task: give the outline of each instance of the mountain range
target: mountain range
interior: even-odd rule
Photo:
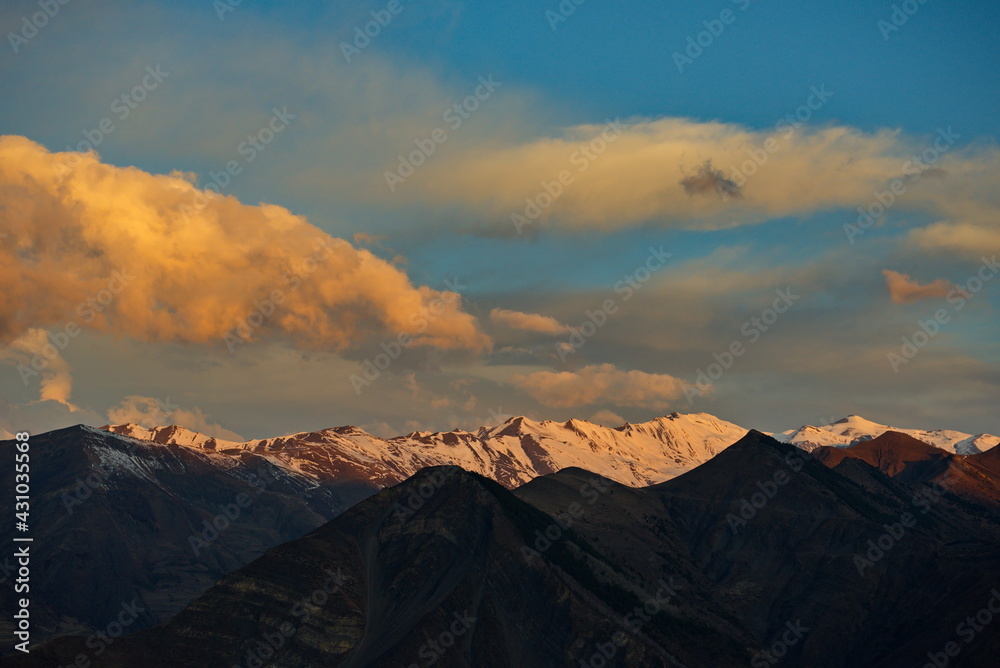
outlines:
[[[972,454],[1000,438],[943,431],[919,432],[943,447],[856,417],[768,436],[704,414],[670,416],[613,429],[577,420],[561,423],[514,418],[497,427],[379,439],[353,426],[235,444],[177,427],[75,427],[32,437],[35,541],[45,546],[33,568],[33,641],[56,638],[3,665],[68,665],[81,653],[110,666],[250,665],[261,649],[260,666],[598,665],[680,665],[695,666],[772,665],[780,650],[786,665],[899,665],[946,645],[961,613],[989,600],[991,574],[1000,573],[1000,448]],[[963,649],[963,665],[986,665],[997,644],[982,635]],[[95,642],[124,607],[140,608],[123,639]],[[924,618],[929,605],[956,616],[955,624]],[[10,583],[0,585],[2,609],[14,609]],[[0,629],[5,637],[13,629],[6,614]],[[439,652],[449,632],[455,648]],[[0,493],[14,494],[6,479]]]
[[[377,437],[356,426],[348,426],[239,443],[217,439],[177,426],[147,428],[133,424],[103,426],[103,430],[145,441],[182,446],[234,457],[251,451],[293,474],[310,477],[317,481],[354,479],[382,487],[400,482],[427,466],[456,465],[513,488],[540,476],[571,467],[583,468],[629,486],[644,486],[668,480],[712,458],[747,433],[748,429],[705,413],[687,414],[674,413],[651,421],[612,428],[577,419],[561,422],[514,417],[494,427],[482,427],[476,431],[418,432],[387,439]],[[906,433],[929,444],[956,454],[976,454],[1000,444],[1000,437],[984,434],[974,435],[948,430],[897,429],[853,415],[826,425],[809,426],[771,435],[808,451],[821,446],[847,447],[891,431]]]
[[[870,421],[855,414],[825,425],[816,426],[808,425],[790,431],[773,434],[776,439],[793,444],[809,451],[821,446],[843,447],[853,445],[876,437],[888,431],[906,434],[928,444],[957,454],[966,455],[977,454],[995,447],[1000,443],[1000,437],[987,434],[973,435],[952,430],[928,430],[897,428]]]
[[[239,443],[221,441],[175,426],[150,430],[134,425],[109,425],[102,428],[121,435],[164,444],[174,444],[233,455],[248,451],[271,459],[277,465],[318,479],[356,477],[383,486],[399,483],[427,466],[456,465],[496,481],[511,489],[534,478],[572,466],[594,471],[624,484],[639,486],[664,481],[709,459],[748,432],[743,428],[705,413],[684,415],[676,414],[646,422],[610,428],[580,420],[536,422],[525,417],[514,417],[494,427],[482,427],[476,431],[416,432],[389,439],[378,438],[357,427],[349,426]]]

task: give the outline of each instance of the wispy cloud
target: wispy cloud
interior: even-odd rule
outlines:
[[[557,335],[569,331],[568,326],[562,324],[553,317],[498,308],[494,308],[490,313],[491,322],[514,329],[545,334]]]
[[[580,158],[600,139],[605,126],[585,125],[566,128],[534,141],[499,141],[443,155],[414,178],[419,187],[400,194],[396,201],[443,209],[457,205],[501,228],[510,227],[511,213],[524,211],[526,201],[565,172],[567,185],[540,210],[535,222],[564,233],[584,229],[616,230],[651,223],[665,227],[711,230],[754,224],[779,217],[812,215],[842,209],[851,213],[899,179],[908,186],[895,205],[898,210],[921,211],[942,220],[946,230],[963,224],[961,239],[946,239],[943,234],[918,238],[926,247],[941,244],[962,250],[997,233],[990,221],[1000,204],[991,177],[1000,167],[1000,150],[994,147],[954,148],[939,156],[934,166],[922,165],[919,157],[933,138],[910,136],[889,129],[870,133],[846,126],[761,131],[734,124],[677,118],[631,119],[617,138],[591,160]],[[919,178],[925,171],[941,178]],[[778,147],[769,154],[763,146]],[[855,219],[847,212],[844,223]]]
[[[925,299],[942,298],[957,290],[956,286],[944,279],[938,279],[930,283],[922,285],[908,275],[893,270],[885,269],[882,274],[886,277],[887,286],[893,303],[910,303]]]
[[[123,398],[119,403],[108,410],[107,416],[110,424],[135,424],[148,428],[173,425],[182,426],[206,435],[229,441],[241,442],[245,440],[242,436],[210,421],[201,409],[183,407],[171,404],[169,398],[165,401],[156,398],[132,395]]]
[[[55,401],[69,408],[72,413],[78,408],[70,402],[73,382],[69,363],[63,358],[60,352],[50,341],[46,331],[38,328],[32,328],[25,331],[16,339],[12,341],[4,348],[0,348],[0,360],[16,365],[18,373],[24,382],[28,383],[37,377],[40,384],[40,401]]]
[[[610,364],[599,364],[585,367],[577,371],[553,372],[545,370],[513,377],[514,384],[543,405],[562,408],[590,406],[600,404],[622,407],[639,407],[665,411],[683,392],[683,382],[667,374],[653,374],[635,370],[623,371]]]

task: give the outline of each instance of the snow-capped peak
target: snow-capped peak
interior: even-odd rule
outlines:
[[[888,431],[900,432],[939,448],[961,455],[977,454],[1000,444],[1000,437],[987,434],[971,435],[967,433],[951,430],[927,430],[900,428],[878,423],[853,414],[827,424],[818,426],[806,425],[797,429],[775,434],[775,438],[810,451],[822,446],[844,447],[875,438]]]
[[[233,454],[248,450],[266,456],[277,464],[317,478],[362,477],[380,484],[395,484],[427,466],[455,464],[513,487],[536,477],[570,467],[584,468],[629,485],[639,486],[662,482],[702,463],[743,436],[748,430],[706,414],[675,414],[648,422],[611,428],[578,419],[559,422],[550,420],[536,421],[524,416],[513,417],[498,426],[481,428],[475,432],[456,430],[445,432],[417,432],[386,439],[376,437],[357,427],[349,426],[239,443],[224,441],[177,426],[150,428],[133,425],[108,425],[105,430],[143,440]]]
[[[612,428],[575,418],[563,422],[533,420],[524,416],[512,417],[501,424],[472,431],[456,430],[445,432],[418,431],[391,438],[379,438],[356,426],[345,426],[239,443],[221,440],[178,426],[147,428],[132,424],[108,426],[104,430],[145,441],[208,450],[225,459],[250,451],[293,473],[317,480],[360,479],[382,486],[398,483],[427,466],[457,465],[513,488],[536,477],[572,467],[588,470],[627,485],[641,486],[663,482],[703,463],[744,436],[749,430],[706,413],[670,414],[643,423],[628,423]],[[773,435],[783,441],[811,451],[821,446],[844,447],[879,436],[887,431],[897,431],[957,454],[973,454],[998,445],[1000,438],[984,434],[976,436],[949,430],[898,429],[852,415],[825,425],[809,425]]]
[[[215,438],[189,429],[182,426],[176,425],[148,428],[132,423],[127,423],[120,425],[106,425],[100,428],[102,430],[137,439],[162,444],[173,444],[210,450],[223,449],[239,447],[238,443]]]

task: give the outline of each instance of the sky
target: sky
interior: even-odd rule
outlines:
[[[0,4],[0,433],[38,432],[79,423],[178,424],[223,438],[250,439],[354,423],[380,436],[494,424],[512,415],[558,420],[581,418],[613,426],[677,412],[706,412],[747,427],[776,432],[856,414],[893,426],[999,433],[1000,181],[1000,50],[1000,6],[986,1],[867,2],[855,7],[816,2],[454,2],[449,0],[285,3],[226,0],[110,2],[67,1]]]

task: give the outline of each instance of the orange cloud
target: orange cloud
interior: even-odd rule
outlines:
[[[196,407],[192,409],[183,408],[149,397],[133,395],[123,398],[121,402],[108,410],[107,415],[110,424],[136,424],[148,428],[176,425],[216,438],[236,442],[246,441],[242,436],[215,423],[210,422],[202,410]]]
[[[497,308],[494,308],[490,313],[490,318],[494,323],[515,329],[540,333],[557,335],[567,332],[569,328],[552,317]]]
[[[568,128],[555,136],[513,145],[502,145],[443,156],[414,177],[422,186],[404,195],[437,203],[455,203],[506,222],[514,212],[563,228],[619,229],[655,220],[663,226],[702,229],[722,229],[788,215],[803,215],[868,202],[874,189],[902,171],[910,144],[888,130],[870,135],[845,126],[806,131],[754,131],[738,125],[678,118],[640,119],[614,130],[616,138],[610,142],[608,126],[588,125]],[[551,185],[562,172],[568,185],[558,189]],[[525,199],[543,203],[533,215]]]
[[[555,372],[543,371],[514,376],[513,383],[540,403],[547,406],[565,408],[592,405],[600,403],[613,406],[650,408],[656,410],[666,410],[672,401],[683,394],[683,381],[666,374],[652,374],[636,370],[628,371],[618,370],[613,364],[589,365],[575,372]]]
[[[608,427],[617,427],[626,423],[626,420],[621,416],[607,409],[601,409],[590,416],[587,420],[592,423]]]
[[[919,300],[932,298],[945,297],[952,291],[958,289],[951,283],[943,279],[938,279],[929,284],[921,285],[918,281],[911,279],[909,275],[886,269],[882,271],[886,279],[888,289],[893,303],[911,303]]]
[[[447,349],[486,350],[491,344],[473,317],[462,310],[459,294],[413,285],[399,268],[342,239],[333,238],[285,208],[267,204],[253,206],[199,189],[188,174],[153,175],[135,168],[121,168],[102,163],[97,154],[52,153],[24,137],[0,136],[0,203],[9,235],[0,245],[0,344],[11,341],[33,328],[61,328],[71,321],[82,327],[147,341],[218,342],[255,311],[265,316],[248,338],[284,337],[307,349],[338,351],[373,335],[409,333],[414,344]],[[278,295],[282,302],[272,310],[266,304]],[[113,284],[114,271],[128,280]]]
[[[0,349],[0,361],[5,361],[17,365],[19,374],[26,383],[38,376],[40,383],[40,401],[54,401],[64,405],[74,412],[78,410],[70,401],[72,386],[71,367],[62,356],[58,348],[51,343],[45,330],[34,328],[26,331],[4,349]]]
[[[939,149],[942,136],[952,141],[950,128],[930,137],[909,136],[890,128],[870,133],[848,126],[754,129],[732,123],[704,122],[683,118],[633,119],[619,126],[585,125],[564,128],[549,136],[525,140],[514,137],[440,155],[412,178],[421,186],[402,191],[396,200],[409,207],[415,201],[440,209],[457,205],[514,235],[522,232],[526,223],[564,232],[576,229],[612,230],[653,223],[665,227],[708,230],[723,229],[789,216],[809,217],[819,212],[846,209],[853,212],[898,180],[906,191],[894,201],[895,210],[920,211],[940,218],[943,234],[913,230],[914,241],[925,248],[948,248],[967,255],[977,251],[976,240],[995,240],[998,197],[992,176],[1000,165],[1000,152],[994,147],[965,147],[949,144],[929,169],[913,160],[930,146]]]

